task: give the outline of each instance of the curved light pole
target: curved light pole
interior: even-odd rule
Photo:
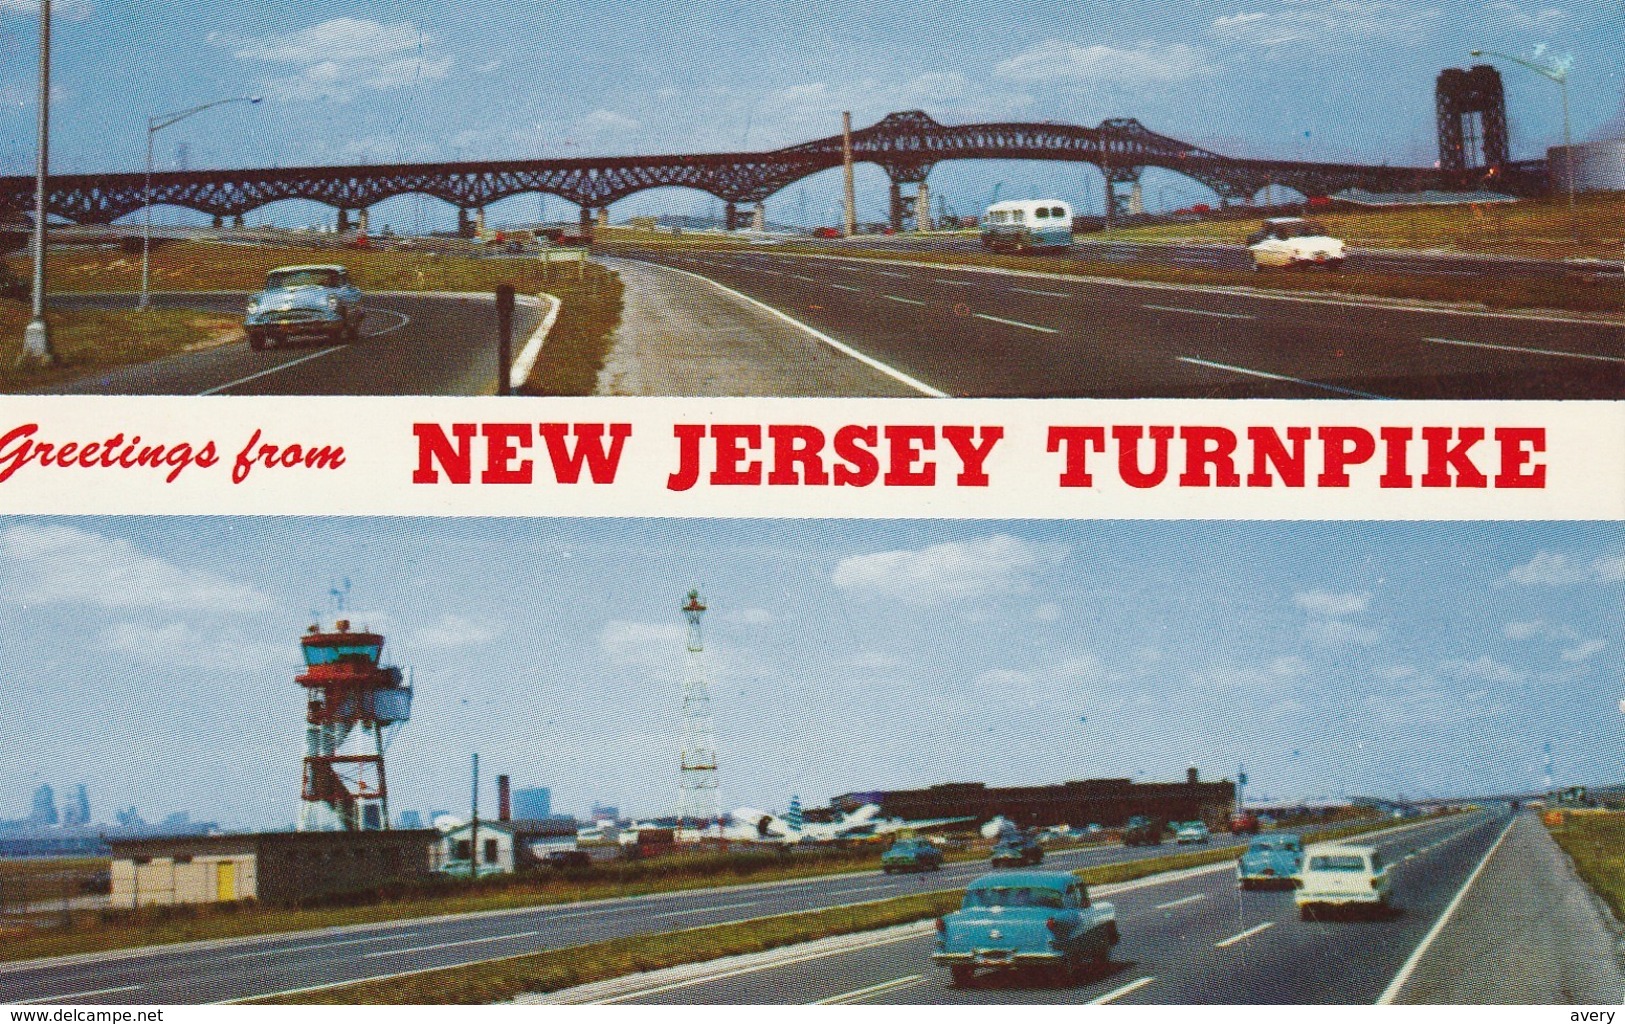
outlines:
[[[1569,68],[1562,62],[1554,62],[1548,65],[1535,63],[1511,55],[1490,50],[1474,49],[1469,52],[1473,57],[1488,57],[1504,59],[1534,72],[1560,86],[1562,109],[1565,176],[1567,183],[1567,191],[1571,231],[1577,226],[1573,222],[1575,203],[1575,187],[1571,141],[1569,106],[1567,92],[1567,76]]]
[[[152,180],[154,160],[154,140],[157,132],[180,121],[217,106],[235,103],[259,104],[263,97],[253,96],[221,99],[182,110],[165,114],[149,116],[147,130],[146,160],[143,199],[144,220],[143,227],[141,287],[139,305],[143,310],[150,306],[150,248],[152,221]]]

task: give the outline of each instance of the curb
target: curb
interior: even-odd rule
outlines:
[[[547,293],[540,293],[538,297],[521,296],[517,300],[529,305],[549,304],[550,308],[535,331],[529,338],[510,369],[508,383],[510,390],[520,388],[528,380],[547,338],[554,326],[562,308],[562,300]]]

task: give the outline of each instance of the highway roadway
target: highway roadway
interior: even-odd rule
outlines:
[[[776,253],[765,247],[745,251],[616,247],[615,255],[659,263],[698,275],[773,308],[923,385],[927,392],[969,397],[1505,399],[1625,399],[1625,325],[1574,318],[1420,308],[1398,302],[1259,293],[1244,290],[1035,276],[1010,272]]]
[[[0,965],[0,1003],[195,1004],[241,999],[619,938],[882,899],[919,892],[958,888],[989,870],[985,861],[948,865],[936,873],[887,876],[875,871],[791,882],[764,883],[619,900],[533,908],[217,942],[193,948],[156,947],[71,958]],[[1174,851],[1171,845],[1145,848],[1099,847],[1050,854],[1046,864],[1068,869],[1161,856]],[[1240,846],[1231,836],[1214,836],[1217,846]]]
[[[953,988],[946,970],[930,962],[936,935],[925,929],[890,942],[713,979],[700,978],[602,1000],[638,1003],[754,1004],[779,1003],[930,1003],[988,1005],[1112,1002],[1134,1004],[1265,1003],[1373,1003],[1404,988],[1416,950],[1433,942],[1442,918],[1510,823],[1505,812],[1478,812],[1388,833],[1368,839],[1392,862],[1394,911],[1385,917],[1340,915],[1301,921],[1290,890],[1242,891],[1237,888],[1233,862],[1202,873],[1183,873],[1159,884],[1095,887],[1092,894],[1115,904],[1122,935],[1109,966],[1080,980],[1039,979],[1028,973],[980,974],[969,987]],[[1506,957],[1486,965],[1455,963],[1458,974],[1490,970],[1517,977],[1530,966]],[[1509,916],[1504,906],[1498,919],[1488,921],[1507,950],[1544,948],[1523,946],[1523,934],[1498,927]]]
[[[56,394],[265,395],[477,395],[494,393],[497,376],[495,305],[490,296],[444,294],[368,293],[361,340],[351,344],[332,344],[320,339],[294,339],[255,353],[244,340],[105,372],[43,391]],[[241,317],[248,294],[216,293],[156,294],[154,305],[211,311]],[[51,296],[54,308],[128,308],[134,304],[134,295],[60,295]],[[520,304],[514,314],[515,351],[540,323],[540,309]]]

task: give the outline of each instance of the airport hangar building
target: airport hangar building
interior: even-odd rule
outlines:
[[[1140,815],[1163,821],[1203,820],[1215,824],[1226,821],[1235,804],[1235,784],[1228,780],[1200,782],[1196,768],[1190,768],[1183,783],[1136,783],[1127,778],[1069,781],[1057,785],[990,788],[982,783],[946,783],[923,789],[849,793],[831,799],[831,810],[844,814],[870,803],[879,805],[882,817],[909,819],[968,817],[985,820],[1000,816],[1025,827],[1098,824],[1105,827],[1121,827],[1131,816]]]

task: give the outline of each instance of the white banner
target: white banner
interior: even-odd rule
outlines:
[[[20,397],[0,403],[0,512],[39,514],[353,514],[571,516],[1569,520],[1625,520],[1625,402],[1496,402],[694,399]]]

